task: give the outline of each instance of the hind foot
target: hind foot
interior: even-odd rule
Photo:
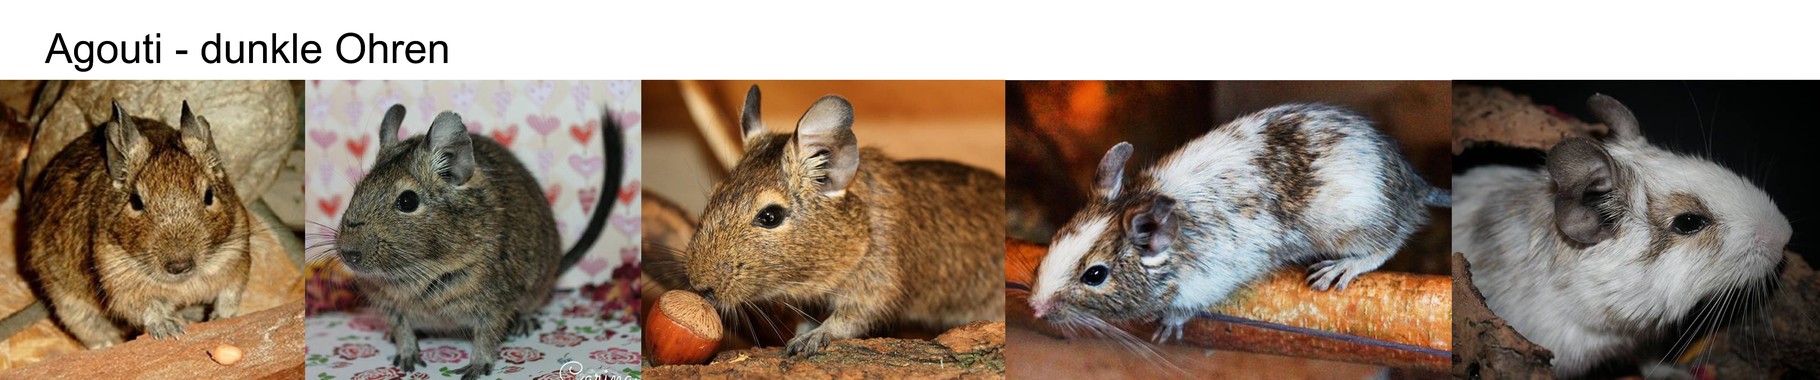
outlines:
[[[412,373],[420,366],[427,366],[427,364],[416,350],[408,350],[400,349],[398,354],[396,354],[393,360],[393,365],[406,373]]]
[[[524,337],[541,329],[541,321],[533,315],[527,314],[521,314],[514,319],[508,329],[508,335],[514,337]]]
[[[1325,260],[1314,264],[1309,267],[1309,273],[1306,279],[1309,285],[1320,291],[1326,291],[1330,289],[1344,290],[1350,282],[1360,275],[1377,269],[1390,255],[1381,255],[1359,256],[1333,260]]]
[[[475,362],[471,360],[469,364],[453,371],[463,373],[462,380],[476,380],[484,376],[492,374],[492,362],[484,363]]]

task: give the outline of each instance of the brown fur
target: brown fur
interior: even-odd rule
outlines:
[[[1314,162],[1320,158],[1318,152],[1310,149],[1310,140],[1299,127],[1307,118],[1300,115],[1292,114],[1271,120],[1264,130],[1265,152],[1254,160],[1256,164],[1268,179],[1271,193],[1279,196],[1272,210],[1278,219],[1287,222],[1299,222],[1299,217],[1310,199],[1321,186],[1320,181],[1312,174]]]
[[[380,152],[371,172],[359,182],[333,242],[337,255],[355,274],[356,283],[363,294],[388,316],[391,328],[388,335],[397,348],[394,364],[408,373],[425,364],[419,354],[418,331],[471,336],[475,354],[466,366],[454,370],[468,380],[490,375],[502,342],[509,336],[524,336],[539,328],[536,312],[547,302],[559,275],[587,252],[603,228],[613,205],[610,199],[598,203],[578,242],[564,253],[553,215],[538,183],[509,149],[486,137],[469,134],[459,115],[449,111],[438,114],[426,134],[399,141],[395,137],[406,112],[402,105],[392,105],[380,127]],[[603,114],[601,141],[609,161],[601,190],[610,194],[617,189],[623,170],[623,137],[611,118]],[[401,206],[407,192],[414,207]]]
[[[895,161],[873,149],[860,149],[858,170],[842,195],[832,196],[819,192],[813,171],[793,143],[795,135],[768,133],[748,138],[747,152],[726,180],[716,185],[690,247],[678,256],[694,290],[707,296],[718,308],[729,312],[747,304],[766,301],[803,302],[824,306],[833,311],[818,329],[792,339],[791,352],[812,354],[833,339],[857,337],[878,326],[898,322],[945,328],[976,320],[1003,320],[1004,181],[1001,176],[978,169],[944,161]],[[754,226],[755,214],[773,204],[786,208],[788,217],[774,229]]]
[[[1106,232],[1098,236],[1088,254],[1071,272],[1081,274],[1089,263],[1103,263],[1113,268],[1143,268],[1139,261],[1144,253],[1129,237],[1132,219],[1150,210],[1159,195],[1152,191],[1136,190],[1116,199],[1093,201],[1083,215],[1117,215],[1107,227]],[[1110,283],[1118,284],[1120,291],[1135,295],[1131,297],[1106,297],[1098,302],[1080,305],[1099,315],[1115,320],[1134,320],[1163,313],[1165,302],[1154,301],[1173,299],[1179,290],[1172,286],[1157,286],[1157,284],[1172,283],[1175,276],[1174,272],[1153,273],[1145,270],[1112,270]],[[1148,177],[1133,178],[1133,189],[1150,189],[1154,187]],[[1209,214],[1204,216],[1224,224],[1224,215]]]
[[[525,335],[538,328],[535,313],[548,299],[560,272],[564,254],[552,212],[536,180],[507,148],[486,137],[468,134],[458,115],[446,113],[438,116],[429,133],[400,141],[381,139],[382,147],[371,172],[358,183],[337,237],[336,248],[343,262],[355,272],[356,283],[364,296],[387,315],[391,329],[389,334],[398,351],[393,364],[408,372],[423,364],[416,339],[419,331],[471,337],[476,350],[468,365],[455,370],[470,380],[490,373],[498,354],[498,347],[507,337]],[[458,185],[438,171],[436,163],[441,153],[429,137],[441,131],[454,131],[471,139],[473,173]],[[396,209],[396,201],[407,190],[417,195],[417,206],[411,213]],[[388,116],[386,123],[395,123],[403,118],[404,109],[394,105],[395,118]],[[382,125],[381,134],[396,132],[396,124]]]
[[[27,261],[40,291],[49,301],[62,325],[87,347],[98,348],[121,342],[127,334],[116,322],[121,321],[159,337],[173,337],[182,332],[181,308],[212,303],[211,320],[235,316],[250,265],[248,214],[212,154],[185,149],[194,142],[167,125],[154,120],[134,118],[145,144],[132,150],[131,168],[124,182],[116,184],[108,174],[106,151],[110,146],[105,129],[122,123],[112,122],[95,127],[59,152],[41,175],[30,200],[26,203],[29,234]],[[190,261],[194,267],[181,275],[168,274],[166,263]],[[131,210],[128,191],[137,191],[144,205],[144,212]],[[204,205],[204,193],[213,189],[213,205]]]

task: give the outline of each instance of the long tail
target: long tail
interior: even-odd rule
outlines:
[[[1451,208],[1451,193],[1448,189],[1435,188],[1431,188],[1425,197],[1423,201],[1425,205],[1432,207]]]
[[[35,300],[33,303],[7,317],[0,321],[0,341],[8,339],[33,324],[50,316],[43,300]]]
[[[566,271],[571,268],[585,256],[602,233],[606,225],[616,200],[612,195],[617,194],[625,168],[625,150],[623,132],[608,109],[603,108],[601,118],[601,137],[605,158],[609,163],[604,174],[602,190],[603,195],[596,207],[583,234],[574,246],[566,253],[561,262],[560,271]]]

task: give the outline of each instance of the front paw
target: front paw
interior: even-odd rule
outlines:
[[[1152,340],[1159,344],[1163,343],[1167,343],[1174,340],[1180,340],[1183,333],[1183,325],[1170,323],[1166,321],[1157,327],[1153,334]]]
[[[818,328],[805,334],[794,337],[786,346],[786,352],[788,356],[800,356],[805,357],[812,356],[830,344],[833,339],[832,334],[827,333],[824,329]]]
[[[492,363],[483,363],[471,362],[467,365],[455,370],[463,373],[463,380],[476,380],[483,376],[490,375],[492,371]]]
[[[184,334],[184,320],[178,316],[163,316],[154,318],[145,325],[145,332],[150,335],[155,339],[175,339]]]
[[[414,372],[418,365],[423,365],[427,366],[427,363],[422,359],[417,350],[413,349],[409,350],[400,349],[398,354],[394,357],[393,361],[394,365],[404,372]]]
[[[1192,320],[1195,314],[1193,311],[1175,310],[1170,310],[1165,313],[1163,317],[1159,319],[1158,327],[1155,329],[1152,340],[1159,344],[1174,341],[1179,341],[1183,336],[1185,324]]]

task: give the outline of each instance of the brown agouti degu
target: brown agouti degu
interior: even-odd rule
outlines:
[[[333,240],[334,249],[353,274],[360,293],[389,318],[391,340],[396,346],[395,365],[408,373],[425,362],[419,355],[417,331],[464,334],[472,337],[474,355],[467,366],[457,369],[467,380],[490,374],[502,341],[509,336],[522,336],[539,329],[536,313],[547,301],[559,275],[580,260],[599,237],[614,201],[601,200],[577,244],[565,253],[562,249],[557,225],[541,187],[510,150],[489,138],[470,134],[458,114],[443,111],[433,121],[426,134],[398,140],[398,131],[406,110],[396,104],[389,109],[379,128],[380,150],[371,171],[361,179]],[[601,138],[607,162],[602,194],[616,193],[624,166],[622,132],[610,115],[603,115]]]
[[[716,185],[703,214],[702,224],[685,251],[675,254],[692,290],[702,295],[726,315],[746,304],[766,301],[807,302],[828,308],[830,315],[811,331],[793,337],[786,347],[790,355],[812,355],[835,339],[860,337],[873,328],[905,323],[944,329],[977,320],[1004,320],[1004,179],[995,173],[951,162],[920,160],[896,161],[871,148],[859,148],[853,130],[853,108],[846,99],[832,95],[821,98],[801,117],[794,134],[769,133],[760,120],[760,92],[755,85],[747,93],[741,120],[746,152],[726,179]]]
[[[120,320],[157,338],[178,338],[186,325],[201,316],[183,312],[204,304],[212,305],[208,320],[237,316],[251,261],[249,250],[249,217],[219,161],[206,118],[193,115],[187,103],[182,106],[179,130],[153,119],[132,117],[116,101],[110,119],[68,144],[47,164],[26,204],[29,237],[26,261],[32,278],[63,327],[90,349],[121,343],[128,332],[115,323]]]

